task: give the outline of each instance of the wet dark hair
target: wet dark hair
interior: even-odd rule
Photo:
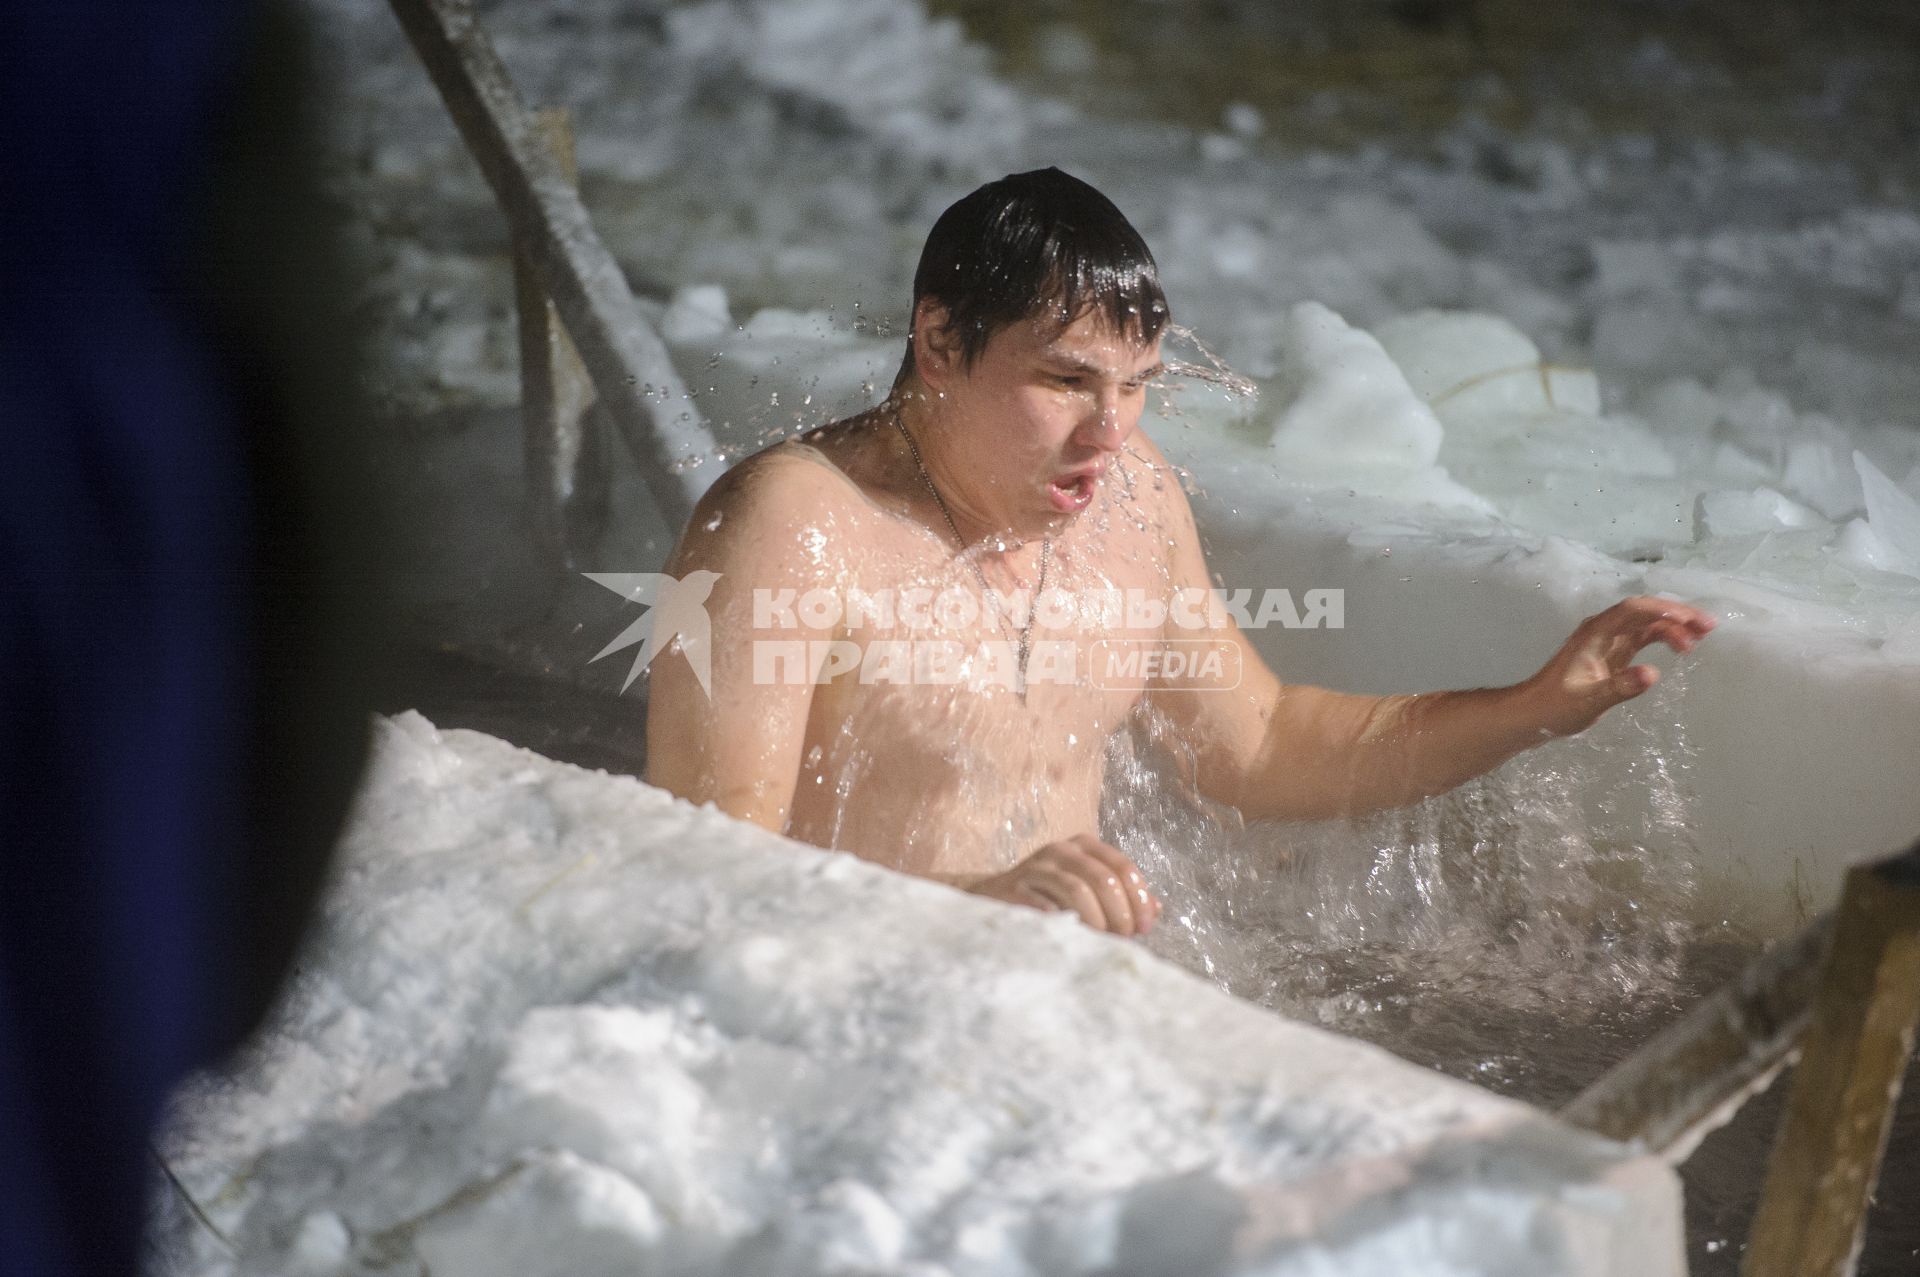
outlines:
[[[971,366],[997,330],[1054,309],[1063,327],[1091,310],[1101,312],[1114,330],[1146,344],[1158,336],[1169,317],[1155,262],[1142,237],[1109,199],[1087,183],[1052,167],[1007,176],[977,189],[946,209],[929,232],[914,278],[913,301],[916,313],[923,298],[939,302],[948,312],[948,325],[960,342],[963,366]],[[914,367],[911,340],[901,375]]]

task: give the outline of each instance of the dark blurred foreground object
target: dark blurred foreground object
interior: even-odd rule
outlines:
[[[233,1048],[257,1022],[292,960],[365,751],[367,691],[361,684],[371,589],[358,548],[377,535],[345,468],[361,421],[350,401],[352,347],[324,210],[311,184],[314,132],[301,117],[301,39],[281,4],[0,0],[0,387],[0,1275],[133,1274],[139,1267],[149,1127],[181,1075]]]

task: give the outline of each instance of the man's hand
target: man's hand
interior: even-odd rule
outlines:
[[[1047,844],[1008,871],[967,887],[971,893],[1047,911],[1075,911],[1088,926],[1123,936],[1141,935],[1148,931],[1160,915],[1161,903],[1148,889],[1140,872],[1124,854],[1092,835],[1086,834]]]
[[[1540,671],[1521,685],[1531,713],[1543,731],[1564,736],[1584,730],[1615,705],[1642,694],[1658,680],[1660,671],[1649,665],[1632,663],[1635,654],[1653,642],[1664,642],[1676,652],[1687,653],[1715,626],[1715,618],[1689,605],[1654,597],[1637,595],[1583,621],[1568,640]]]

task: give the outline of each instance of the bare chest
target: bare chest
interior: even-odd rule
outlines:
[[[1001,866],[1043,842],[1095,827],[1107,742],[1138,704],[1148,677],[1128,653],[1156,648],[1165,629],[1153,603],[1167,592],[1166,557],[1149,524],[1109,517],[1092,526],[1076,526],[1047,548],[1000,556],[963,556],[914,529],[880,521],[851,553],[837,598],[793,599],[815,685],[793,814],[795,834],[913,870],[978,870]]]

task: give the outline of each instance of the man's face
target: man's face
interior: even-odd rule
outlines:
[[[1024,320],[995,332],[971,368],[957,368],[940,380],[945,412],[955,424],[948,450],[1016,530],[1027,530],[1088,509],[1111,461],[1137,430],[1147,384],[1162,372],[1159,338],[1145,344],[1112,329],[1103,316],[1089,312],[1063,327],[1051,317]]]

